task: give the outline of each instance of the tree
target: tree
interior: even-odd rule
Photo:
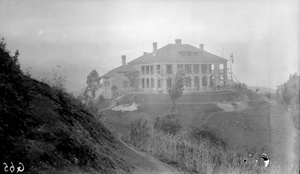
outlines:
[[[177,112],[177,108],[176,103],[177,100],[183,93],[185,82],[186,77],[185,76],[184,70],[178,70],[176,74],[172,81],[171,89],[170,87],[168,90],[168,92],[170,96],[171,102],[171,113],[174,114]]]
[[[292,75],[290,75],[289,80],[282,85],[278,87],[277,91],[277,95],[281,101],[283,101],[287,106],[293,104],[299,104],[299,75],[298,77],[296,73]]]
[[[87,82],[86,80],[87,86],[87,93],[90,92],[91,92],[92,96],[92,100],[93,99],[95,98],[95,94],[98,89],[99,89],[100,85],[101,76],[100,78],[96,70],[92,70],[94,71],[91,71],[89,75],[87,77]]]

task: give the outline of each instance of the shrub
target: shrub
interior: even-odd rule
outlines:
[[[204,127],[202,128],[197,128],[193,129],[190,133],[190,137],[198,141],[205,140],[203,139],[210,141],[211,143],[221,145],[225,147],[226,146],[226,142],[219,137],[216,132],[218,131],[212,129],[208,127]]]
[[[181,126],[178,118],[175,118],[180,115],[173,115],[171,114],[166,116],[162,119],[161,120],[158,116],[156,119],[154,123],[154,129],[158,131],[161,131],[167,134],[175,135],[176,134],[181,130]]]
[[[146,143],[150,135],[150,130],[152,130],[148,127],[147,126],[147,121],[144,121],[143,123],[142,119],[138,119],[140,120],[133,121],[129,126],[128,124],[129,136],[130,144],[137,148],[142,149],[142,148]]]

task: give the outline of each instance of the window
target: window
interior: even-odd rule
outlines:
[[[110,86],[110,82],[108,80],[107,85],[109,88]]]
[[[151,81],[151,88],[154,88],[154,78],[152,76]]]
[[[186,79],[186,87],[191,87],[191,77],[188,76]]]
[[[204,76],[202,78],[202,86],[207,86],[207,78],[208,77]]]
[[[161,88],[161,80],[159,79],[157,79],[157,88]]]
[[[167,65],[166,66],[166,73],[168,74],[172,74],[172,66],[173,65],[169,64]]]
[[[213,74],[210,78],[210,86],[215,86],[215,78]]]
[[[200,69],[199,64],[194,64],[193,67],[193,73],[199,73]]]
[[[161,66],[160,65],[156,65],[156,73],[159,74],[160,74],[161,68]]]
[[[142,88],[145,88],[145,80],[146,79],[142,78]]]
[[[194,87],[198,88],[196,89],[199,90],[200,86],[200,85],[199,81],[200,83],[199,78],[197,75],[194,79]]]
[[[212,73],[212,64],[208,64],[208,72],[211,73]]]
[[[142,66],[141,69],[142,75],[146,74],[145,73],[145,66]]]
[[[201,64],[201,72],[203,73],[207,73],[207,64]]]
[[[191,74],[192,72],[192,65],[190,64],[185,64],[185,71],[187,74]]]
[[[154,66],[152,64],[150,67],[150,74],[154,74]]]
[[[183,64],[177,64],[177,70],[181,70],[184,69],[183,66]]]
[[[149,74],[149,66],[146,66],[146,74]]]
[[[149,88],[150,84],[149,86],[150,81],[149,83],[149,78],[147,78],[146,81],[146,87]]]
[[[214,69],[214,64],[211,64],[211,73],[215,73],[215,69],[214,71],[215,67]]]
[[[224,64],[219,64],[219,73],[224,73]]]
[[[128,81],[123,81],[123,87],[126,88],[128,87]]]

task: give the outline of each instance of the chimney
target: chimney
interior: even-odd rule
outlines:
[[[200,50],[202,50],[203,52],[204,48],[204,44],[200,44]]]
[[[157,52],[157,42],[153,42],[153,56],[156,56]]]
[[[175,39],[175,44],[181,44],[181,39]]]
[[[122,66],[125,66],[126,64],[126,55],[122,55]]]
[[[147,53],[148,52],[143,52],[143,55],[146,55]]]

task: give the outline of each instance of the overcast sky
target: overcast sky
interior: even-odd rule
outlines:
[[[240,81],[253,86],[262,86],[274,88],[288,79],[289,74],[299,71],[299,23],[300,15],[299,11],[300,5],[298,1],[289,0],[283,1],[268,0],[257,1],[234,0],[224,1],[220,0],[188,1],[155,0],[129,1],[122,0],[108,1],[85,0],[79,1],[42,1],[24,0],[20,1],[6,0],[0,0],[0,35],[6,39],[8,47],[12,51],[20,49],[20,60],[22,67],[40,67],[44,70],[53,68],[54,64],[65,65],[61,68],[70,69],[87,67],[91,69],[96,69],[101,76],[106,71],[121,65],[121,54],[127,55],[127,63],[146,52],[152,52],[152,42],[158,42],[158,48],[170,43],[174,43],[176,39],[182,39],[182,43],[190,44],[197,47],[203,42],[205,50],[228,59],[230,54],[234,54],[235,61],[233,65],[233,71]],[[83,78],[83,83],[87,80]]]

